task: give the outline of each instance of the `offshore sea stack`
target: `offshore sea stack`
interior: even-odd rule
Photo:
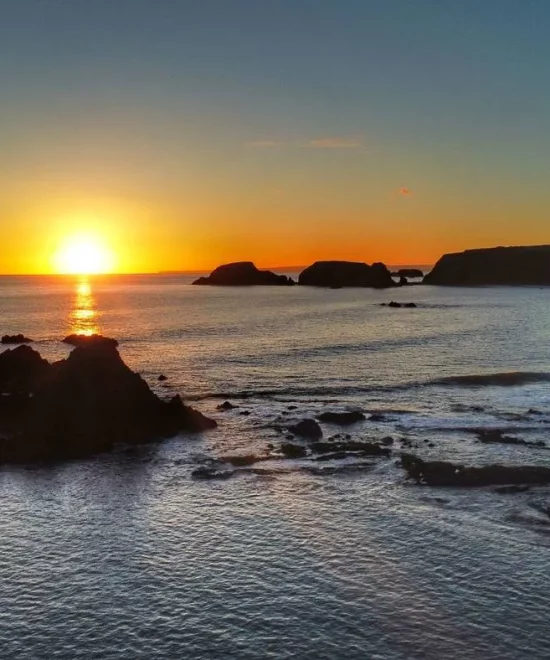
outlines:
[[[390,272],[383,263],[375,263],[371,266],[361,262],[335,261],[317,261],[303,271],[299,276],[298,285],[334,288],[353,287],[362,287],[385,288],[396,286]]]
[[[26,463],[86,457],[112,449],[116,443],[141,444],[176,435],[180,431],[197,432],[215,427],[216,423],[183,403],[178,395],[167,401],[160,399],[140,376],[132,371],[123,361],[113,343],[93,340],[74,349],[66,359],[50,364],[27,345],[0,353],[0,463]]]
[[[459,253],[446,254],[437,262],[432,271],[425,276],[424,284],[456,286],[489,285],[550,285],[550,245],[539,246],[511,247],[501,247],[469,250]]]
[[[233,286],[242,286],[265,285],[285,286],[294,285],[295,283],[292,279],[284,275],[279,275],[270,271],[258,269],[253,262],[236,262],[219,266],[208,277],[200,277],[192,283],[196,285]]]

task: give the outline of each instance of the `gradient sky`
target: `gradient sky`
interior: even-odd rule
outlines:
[[[550,2],[543,0],[125,0],[0,0],[0,272],[47,272],[57,244],[73,232],[97,233],[117,253],[119,270],[138,271],[209,268],[223,262],[252,258],[259,266],[298,265],[325,258],[430,264],[444,252],[485,245],[550,243]]]

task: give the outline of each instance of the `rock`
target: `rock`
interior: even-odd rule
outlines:
[[[400,276],[399,281],[399,286],[404,286],[408,285],[408,281],[406,277],[402,276]]]
[[[1,344],[26,344],[31,343],[34,341],[27,337],[22,334],[18,334],[14,335],[6,335],[2,336],[1,340]]]
[[[252,413],[248,410],[244,410],[239,412],[239,414],[242,416],[248,416]]]
[[[485,444],[499,444],[520,445],[538,448],[546,448],[544,441],[528,441],[512,436],[507,436],[503,435],[503,431],[494,429],[482,429],[477,431],[477,436],[480,441]]]
[[[365,263],[341,261],[318,261],[308,267],[299,275],[298,284],[302,285],[333,288],[350,287],[363,287],[386,288],[396,286],[389,271],[384,264],[376,263],[370,266]]]
[[[71,334],[64,338],[62,342],[76,347],[98,345],[107,345],[113,347],[117,347],[120,343],[115,339],[96,334],[89,335],[75,334]]]
[[[0,463],[32,462],[85,457],[111,449],[117,443],[139,444],[173,436],[181,431],[196,432],[216,427],[216,422],[184,404],[178,395],[165,402],[151,391],[143,379],[128,368],[111,342],[93,341],[74,349],[66,359],[50,365],[28,347],[19,347],[10,353],[20,352],[18,360],[27,360],[33,365],[28,380],[23,384],[33,396],[27,398],[24,415],[12,425],[16,430],[9,438],[0,442]],[[31,351],[24,357],[21,350]],[[9,387],[14,388],[13,382],[9,380]]]
[[[234,456],[225,456],[220,458],[220,461],[230,464],[234,466],[248,466],[260,461],[266,460],[267,456],[245,455],[236,455]]]
[[[315,438],[319,438],[323,436],[322,430],[318,423],[312,419],[304,419],[296,424],[288,427],[288,431],[294,434],[302,437]]]
[[[283,443],[281,446],[281,451],[286,457],[291,458],[300,458],[305,457],[307,453],[306,449],[302,446],[292,443]]]
[[[359,411],[347,411],[345,412],[326,412],[322,413],[318,416],[318,420],[328,423],[337,424],[343,426],[350,425],[362,421],[366,419],[365,415]]]
[[[387,417],[382,413],[371,413],[369,417],[369,421],[378,422],[383,422],[387,420]]]
[[[402,466],[407,472],[409,477],[420,483],[432,486],[469,487],[511,485],[550,484],[550,467],[530,466],[514,466],[492,465],[477,467],[467,467],[463,465],[442,461],[425,461],[411,454],[403,453],[401,457]]]
[[[510,247],[500,247],[469,250],[459,253],[446,254],[437,262],[432,271],[425,276],[423,283],[437,285],[462,286],[487,285],[550,285],[550,245],[540,245],[538,246]]]
[[[295,283],[292,279],[284,275],[279,275],[267,270],[260,270],[251,262],[237,262],[219,266],[207,277],[200,277],[192,283],[198,285],[233,286],[268,285],[274,285],[285,286],[294,285]]]
[[[387,448],[374,443],[355,441],[343,441],[339,442],[316,442],[310,445],[311,451],[316,454],[322,454],[339,452],[352,453],[360,453],[364,455],[385,456],[389,456],[391,451]]]
[[[380,444],[381,444],[384,446],[390,446],[394,444],[394,438],[390,436],[386,436],[380,440]]]
[[[386,306],[392,308],[416,308],[417,304],[413,302],[403,303],[398,302],[394,301],[392,301],[386,305],[385,303],[382,303],[383,306]]]
[[[51,365],[36,351],[30,347],[23,344],[14,349],[8,349],[0,354],[0,394],[32,395],[50,373]]]
[[[195,479],[207,480],[216,479],[227,479],[232,477],[234,473],[228,469],[227,471],[221,470],[216,470],[216,469],[204,466],[201,466],[192,471],[191,476]]]
[[[529,491],[531,487],[527,485],[511,485],[509,486],[501,486],[494,489],[494,492],[501,494],[510,494]]]
[[[228,401],[225,401],[225,402],[217,406],[217,409],[224,411],[232,410],[236,408],[238,408],[239,407],[235,405]]]
[[[165,374],[160,374],[158,377],[158,381],[163,382],[167,380],[168,380],[167,376],[163,375]]]

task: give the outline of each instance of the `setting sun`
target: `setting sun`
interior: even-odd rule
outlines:
[[[111,272],[114,267],[114,258],[112,253],[106,245],[96,237],[84,235],[69,237],[61,244],[54,257],[54,266],[57,273],[64,274],[102,274]]]

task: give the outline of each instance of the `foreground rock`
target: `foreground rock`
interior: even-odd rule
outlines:
[[[468,250],[461,253],[446,254],[438,261],[432,271],[425,276],[424,280],[425,284],[462,286],[481,285],[550,285],[550,244],[539,246],[513,247],[500,247],[485,249]]]
[[[489,465],[480,467],[466,467],[462,465],[443,461],[425,461],[411,454],[402,454],[401,458],[402,466],[407,472],[409,477],[420,483],[432,486],[469,487],[516,485],[541,485],[550,483],[550,467]]]
[[[365,415],[359,411],[333,412],[328,411],[323,413],[318,416],[318,419],[323,422],[335,424],[342,426],[351,425],[366,419]]]
[[[22,334],[17,334],[15,335],[5,335],[1,337],[0,343],[6,345],[13,344],[11,345],[33,343],[33,340],[27,337]]]
[[[295,283],[292,279],[284,275],[279,275],[267,270],[260,270],[251,262],[237,262],[219,266],[208,277],[200,277],[192,283],[196,285],[235,286],[268,285],[285,286],[294,285]]]
[[[376,263],[371,266],[361,262],[335,261],[318,261],[307,268],[299,275],[298,284],[302,285],[333,288],[352,287],[362,287],[387,288],[396,286],[390,272],[384,264]]]
[[[67,359],[50,365],[35,351],[27,347],[21,347],[0,356],[0,382],[4,413],[8,405],[13,415],[0,415],[0,427],[7,435],[0,443],[0,463],[22,463],[85,457],[112,449],[116,443],[138,444],[173,436],[181,431],[196,432],[215,427],[216,423],[183,403],[179,396],[164,402],[150,390],[146,382],[123,362],[115,346],[104,342],[92,342],[74,349]],[[15,378],[16,366],[25,377]],[[14,405],[10,406],[4,402],[12,400]]]

